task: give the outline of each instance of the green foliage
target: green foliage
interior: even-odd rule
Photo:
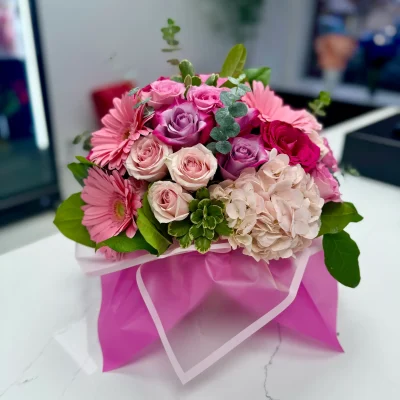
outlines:
[[[128,92],[128,96],[132,96],[136,94],[140,89],[139,87],[136,87],[132,89]]]
[[[81,198],[81,193],[75,193],[63,202],[58,208],[53,222],[64,236],[76,242],[86,246],[94,248],[95,244],[90,238],[89,234],[85,226],[82,225],[82,221],[84,214],[82,208],[85,204]]]
[[[183,83],[183,80],[181,76],[172,76],[170,79],[173,81],[181,83]]]
[[[218,78],[219,78],[219,74],[211,74],[207,80],[206,80],[205,84],[212,86],[217,86]]]
[[[321,227],[319,232],[319,236],[329,234],[333,234],[341,232],[348,224],[352,222],[356,223],[362,221],[363,217],[357,212],[357,210],[353,204],[348,202],[339,203],[333,202],[329,202],[324,205],[321,216]]]
[[[238,44],[234,46],[229,52],[225,60],[221,69],[220,76],[223,77],[238,77],[242,72],[246,60],[247,54],[247,50],[243,44]]]
[[[185,78],[189,75],[191,77],[193,77],[195,75],[195,71],[193,66],[191,62],[189,60],[185,59],[186,60],[182,60],[179,64],[179,68],[183,79],[185,82]]]
[[[223,236],[230,236],[233,232],[232,228],[229,227],[227,221],[225,220],[221,222],[216,226],[215,231],[218,235]]]
[[[89,151],[92,149],[91,142],[91,132],[89,131],[84,131],[84,132],[74,138],[72,143],[75,145],[81,143],[82,143],[82,146],[83,150],[88,151]]]
[[[177,46],[179,46],[179,42],[176,38],[176,34],[180,32],[181,28],[177,25],[176,26],[175,21],[170,18],[168,18],[167,22],[167,26],[162,28],[161,29],[163,40],[165,40],[167,44],[170,47],[163,48],[162,51],[165,52],[173,52],[181,49]]]
[[[197,76],[193,76],[192,79],[192,86],[200,86],[202,82],[201,83],[201,79]]]
[[[167,62],[172,65],[177,66],[178,66],[180,62],[179,59],[173,58],[172,59],[168,59]]]
[[[264,87],[268,86],[270,80],[271,72],[271,68],[267,67],[262,67],[258,68],[253,68],[245,69],[244,72],[246,74],[247,80],[250,84],[252,87],[252,82],[255,81],[259,81],[263,83]]]
[[[346,286],[353,288],[357,287],[360,282],[360,273],[358,259],[360,252],[356,243],[351,238],[347,232],[342,231],[334,234],[325,234],[323,238],[323,244],[326,266],[331,275],[339,282]]]
[[[96,245],[96,249],[106,246],[120,253],[128,253],[133,252],[139,250],[145,250],[152,254],[157,254],[157,251],[151,246],[147,242],[138,230],[133,238],[128,238],[125,233],[118,235]]]
[[[216,145],[216,151],[222,154],[227,154],[232,150],[232,146],[230,142],[226,141],[218,141]]]
[[[246,105],[246,104],[238,102],[235,103],[228,107],[228,109],[231,116],[235,118],[240,117],[246,116],[248,109]]]
[[[84,179],[87,178],[89,169],[91,168],[91,166],[84,163],[71,163],[67,165],[68,168],[72,173],[75,178],[81,186],[84,186]]]
[[[312,112],[315,116],[322,116],[322,117],[326,115],[326,113],[324,109],[331,104],[331,98],[329,93],[325,91],[321,91],[319,94],[319,97],[308,104]]]
[[[187,89],[189,89],[192,84],[192,77],[190,75],[186,75],[186,77],[184,79],[184,84]],[[185,95],[186,97],[186,92]]]
[[[208,188],[201,188],[196,193],[196,199],[191,201],[189,205],[190,216],[183,221],[175,221],[170,223],[168,227],[168,231],[170,235],[176,237],[179,242],[181,247],[186,248],[190,246],[194,242],[196,249],[203,254],[209,250],[212,241],[218,240],[219,235],[216,231],[217,228],[228,235],[233,232],[227,225],[224,214],[224,204],[217,200],[211,200]]]
[[[138,101],[133,107],[134,109],[138,109],[138,108],[147,103],[151,100],[151,96],[150,96],[146,98],[141,100],[142,101]]]

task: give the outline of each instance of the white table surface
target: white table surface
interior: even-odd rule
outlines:
[[[74,244],[58,234],[22,248],[0,256],[0,400],[64,400],[177,399],[214,399],[335,400],[342,399],[383,400],[400,399],[400,233],[400,188],[362,178],[347,176],[341,186],[345,199],[354,202],[365,219],[362,223],[352,225],[348,230],[358,243],[361,251],[362,282],[356,290],[340,287],[338,330],[345,354],[337,354],[283,329],[280,342],[276,325],[267,327],[253,336],[215,365],[184,387],[176,376],[161,345],[157,345],[140,361],[116,371],[102,374],[95,362],[100,353],[95,333],[86,334],[87,327],[92,325],[99,299],[98,278],[88,278],[82,275],[74,258]],[[340,154],[344,133],[395,113],[397,109],[390,108],[377,111],[330,129],[326,131],[336,154]]]

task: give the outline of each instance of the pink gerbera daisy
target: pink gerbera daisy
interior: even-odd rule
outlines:
[[[116,169],[124,171],[124,163],[130,151],[133,142],[138,139],[140,135],[147,136],[152,130],[144,125],[151,119],[152,115],[144,116],[144,104],[136,108],[134,107],[140,100],[141,93],[139,92],[132,96],[125,94],[120,98],[115,98],[113,102],[114,108],[110,110],[108,114],[102,118],[103,128],[93,133],[91,141],[93,148],[90,154],[90,160],[102,167],[107,165],[110,170]]]
[[[258,81],[253,81],[253,91],[247,93],[242,97],[242,101],[250,107],[258,110],[260,119],[265,122],[270,122],[274,120],[279,120],[290,124],[294,127],[299,129],[307,133],[311,133],[314,131],[319,131],[323,128],[318,122],[314,116],[305,110],[294,110],[288,106],[283,104],[283,100],[272,91],[268,86],[264,88],[264,85]]]
[[[124,180],[117,171],[113,171],[111,176],[99,168],[90,168],[88,177],[84,181],[85,185],[80,198],[87,204],[81,208],[84,212],[82,224],[87,227],[91,240],[97,243],[104,241],[125,231],[127,236],[131,238],[136,234],[137,228],[134,217],[137,215],[137,209],[141,207],[140,195],[134,191],[133,178]]]

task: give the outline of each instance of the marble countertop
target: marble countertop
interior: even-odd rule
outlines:
[[[58,234],[6,254],[0,257],[0,400],[98,400],[115,399],[212,400],[216,399],[325,400],[350,399],[355,400],[400,399],[400,320],[399,316],[400,294],[400,259],[398,254],[400,225],[400,188],[359,177],[346,176],[341,186],[345,199],[354,202],[365,220],[350,227],[349,232],[360,245],[362,281],[356,290],[341,287],[339,297],[338,334],[345,350],[344,354],[335,353],[275,325],[268,326],[257,333],[201,375],[186,385],[182,385],[172,368],[161,345],[157,344],[137,362],[119,370],[103,374],[100,369],[100,350],[93,328],[100,298],[99,279],[82,276],[74,256],[74,244]],[[326,133],[336,154],[340,154],[345,133],[399,112],[395,107],[379,110],[329,129]]]

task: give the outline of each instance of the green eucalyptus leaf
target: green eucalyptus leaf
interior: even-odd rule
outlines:
[[[178,239],[179,243],[181,248],[188,248],[192,243],[192,238],[191,240],[190,236],[188,232],[187,234],[179,238]]]
[[[211,244],[211,240],[205,237],[198,237],[195,241],[195,246],[197,251],[202,254],[207,253],[210,248]]]
[[[215,153],[216,151],[216,144],[215,142],[211,142],[206,146],[211,152]]]
[[[228,127],[234,124],[235,120],[234,119],[230,114],[228,108],[220,108],[215,115],[216,120],[218,124],[222,127]]]
[[[167,62],[172,65],[179,65],[180,62],[179,59],[173,58],[175,59],[168,59]]]
[[[227,107],[231,106],[234,102],[235,100],[235,96],[229,91],[222,91],[220,95],[220,99],[223,104]]]
[[[84,179],[87,178],[89,169],[91,168],[91,166],[86,164],[80,163],[71,163],[67,165],[68,168],[72,173],[75,178],[81,186],[84,186]]]
[[[82,221],[84,214],[82,208],[85,204],[81,198],[81,193],[75,193],[63,202],[58,208],[53,222],[62,234],[68,238],[76,242],[89,247],[95,248],[95,242],[92,241],[86,227],[82,225]]]
[[[194,212],[198,209],[199,200],[197,199],[192,200],[189,204],[189,211],[193,213]]]
[[[230,138],[236,137],[240,132],[240,125],[236,122],[234,122],[231,126],[225,127],[223,130],[226,135]]]
[[[358,259],[360,252],[358,246],[351,238],[347,232],[342,231],[334,234],[325,234],[323,237],[323,244],[326,267],[331,275],[339,282],[346,286],[353,288],[357,287],[360,282],[360,273]]]
[[[148,244],[139,231],[138,230],[133,238],[128,238],[125,233],[119,235],[108,239],[96,245],[96,249],[106,246],[120,253],[128,253],[133,252],[139,250],[145,250],[152,254],[157,254],[157,250]]]
[[[190,219],[193,224],[198,224],[202,222],[203,218],[203,209],[198,209],[190,215]]]
[[[217,142],[216,146],[216,150],[220,153],[223,154],[227,154],[231,151],[232,147],[231,143],[230,143],[227,141],[220,141],[222,142]]]
[[[348,202],[339,203],[333,202],[329,202],[324,205],[321,216],[321,225],[319,235],[320,236],[327,234],[334,234],[339,232],[343,230],[348,224],[352,222],[356,223],[361,221],[363,218],[358,212],[354,205]]]
[[[171,244],[171,241],[158,230],[151,222],[147,217],[142,207],[141,209],[138,209],[137,224],[138,228],[140,232],[144,238],[152,247],[156,249],[159,255],[163,254],[168,248]]]
[[[180,221],[173,221],[168,224],[168,234],[175,237],[180,237],[186,235],[189,231],[189,230],[192,225],[189,219],[187,217],[187,219]]]
[[[233,232],[232,228],[229,227],[227,222],[225,219],[224,221],[216,225],[215,230],[220,236],[230,236]]]
[[[177,51],[182,49],[179,48],[165,48],[161,49],[162,52],[166,52],[167,53]]]
[[[191,77],[193,77],[195,73],[194,68],[192,64],[189,60],[185,59],[179,63],[179,69],[181,73],[183,79],[185,80],[185,79],[188,75]]]
[[[253,68],[245,69],[244,71],[246,75],[247,79],[251,86],[253,81],[259,81],[263,83],[264,87],[268,86],[270,80],[271,72],[271,68],[267,67],[262,67],[258,68]]]
[[[236,118],[238,117],[242,117],[246,115],[248,110],[246,104],[239,102],[235,102],[237,103],[232,104],[228,109],[231,116]]]
[[[196,225],[195,225],[190,228],[189,233],[190,238],[193,240],[204,235],[205,234],[204,227],[200,224]]]
[[[242,44],[238,44],[234,46],[229,52],[225,60],[220,73],[220,77],[238,77],[241,73],[245,64],[247,53],[245,46]]]
[[[196,199],[201,200],[206,198],[210,198],[209,190],[205,187],[197,190],[196,195]]]
[[[181,76],[172,76],[170,79],[173,81],[180,83],[183,83],[183,80]]]
[[[136,87],[132,89],[128,92],[128,96],[132,96],[136,94],[140,89],[140,87]]]
[[[226,130],[221,128],[222,127],[214,127],[211,131],[210,135],[212,139],[216,140],[217,141],[224,141],[228,139],[229,137],[229,136],[226,132]]]
[[[201,83],[201,79],[197,76],[193,76],[192,79],[192,86],[200,86],[202,82]]]

